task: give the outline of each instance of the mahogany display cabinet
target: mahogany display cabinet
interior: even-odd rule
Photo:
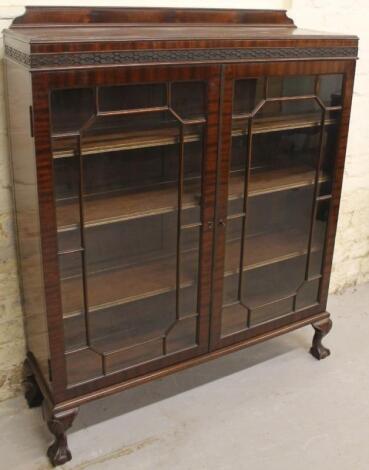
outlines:
[[[65,434],[82,404],[311,324],[315,330],[311,353],[320,360],[330,353],[320,342],[332,326],[326,306],[343,173],[358,37],[312,32],[296,28],[286,11],[31,7],[5,31],[6,73],[10,143],[14,184],[18,248],[28,352],[25,367],[26,398],[31,407],[43,403],[45,420],[55,439],[47,454],[55,466],[71,459]]]

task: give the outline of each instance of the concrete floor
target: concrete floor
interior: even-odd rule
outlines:
[[[324,342],[332,351],[331,357],[319,363],[308,354],[313,330],[308,327],[220,359],[82,407],[69,436],[69,442],[73,455],[73,460],[61,468],[67,469],[110,470],[122,469],[127,470],[200,470],[204,469],[303,470],[321,469],[330,470],[369,470],[369,284],[338,296],[331,296],[329,306],[335,326]],[[42,470],[50,468],[44,453],[51,437],[42,421],[39,409],[28,410],[22,397],[0,404],[0,468],[5,470]]]

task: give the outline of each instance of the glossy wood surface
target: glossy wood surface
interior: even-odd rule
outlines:
[[[221,150],[218,159],[218,187],[216,211],[216,220],[226,220],[227,216],[229,191],[231,191],[229,175],[232,132],[232,113],[233,81],[237,79],[270,76],[290,76],[320,74],[329,74],[344,73],[346,78],[344,85],[344,100],[342,113],[344,117],[350,104],[347,100],[347,93],[351,97],[352,87],[351,77],[353,64],[349,62],[316,62],[269,64],[254,64],[246,65],[236,64],[223,67],[223,78],[224,90],[222,100],[222,119]],[[235,341],[240,341],[249,334],[248,330],[221,339],[221,327],[222,319],[221,308],[223,292],[223,273],[225,272],[226,224],[216,224],[215,229],[216,250],[213,289],[213,307],[211,321],[211,341],[212,347],[224,347]],[[328,227],[326,235],[326,245],[323,264],[323,276],[319,293],[320,303],[322,310],[326,307],[328,281],[326,277],[326,266],[331,266],[332,258],[329,248],[332,238]],[[340,126],[338,149],[347,140],[347,123],[343,117]],[[332,209],[340,198],[336,181],[332,189]],[[333,208],[330,212],[328,225],[332,225],[332,217],[338,222]]]
[[[9,146],[11,157],[11,171],[13,178],[14,211],[16,216],[18,271],[21,278],[22,302],[28,349],[32,351],[38,362],[46,381],[49,382],[48,363],[50,357],[48,333],[48,323],[47,308],[45,304],[45,287],[41,243],[41,234],[38,189],[38,178],[36,170],[36,158],[30,126],[30,116],[32,101],[31,80],[26,70],[17,64],[8,61],[5,65],[5,76],[7,90]]]
[[[125,27],[108,30],[101,28],[94,27],[86,28],[70,28],[54,27],[53,35],[51,38],[49,31],[41,28],[25,28],[14,30],[8,35],[24,41],[53,43],[76,41],[88,42],[92,35],[97,40],[107,42],[117,40],[128,42],[147,40],[145,41],[157,41],[162,39],[165,33],[166,40],[188,41],[194,38],[201,40],[216,40],[220,38],[223,40],[268,40],[307,39],[317,34],[307,30],[282,27],[266,31],[260,28],[254,28],[247,26],[226,26],[218,25],[214,26],[196,25],[183,26],[175,25],[166,25],[165,28],[138,25],[127,29]],[[336,35],[327,33],[319,33],[322,39],[333,39],[337,37]]]
[[[217,67],[179,68],[143,68],[131,70],[115,69],[97,71],[80,71],[72,76],[67,72],[55,75],[45,73],[35,75],[33,81],[34,93],[40,98],[34,110],[36,126],[42,116],[46,117],[39,103],[48,103],[48,96],[47,89],[52,88],[64,88],[66,84],[76,86],[91,86],[141,82],[161,82],[167,80],[208,80],[208,87],[209,91],[207,109],[207,143],[202,188],[202,218],[204,226],[201,243],[200,279],[199,304],[200,313],[199,322],[199,342],[201,346],[174,356],[164,358],[154,367],[159,368],[161,363],[173,363],[205,351],[207,347],[205,343],[208,334],[210,282],[212,232],[208,227],[208,221],[213,219],[215,174],[216,158],[211,156],[216,150],[217,121],[218,105],[217,97],[218,89]],[[60,380],[65,381],[66,375],[62,371],[65,366],[64,353],[64,342],[61,325],[62,317],[59,301],[55,305],[59,312],[54,318],[55,325],[59,325],[55,330],[55,337],[50,333],[54,346],[59,348],[59,352],[56,357],[60,362],[60,369],[56,369],[56,373]],[[36,139],[45,151],[45,161],[52,164],[50,144],[46,134],[37,134]],[[54,280],[54,287],[60,294],[60,281],[57,262],[54,266],[54,276],[48,278]],[[143,365],[130,371],[131,376],[153,367],[153,365]],[[57,228],[49,223],[47,228],[56,241]],[[62,385],[59,389],[60,397],[66,393],[75,395],[74,390],[66,391]],[[99,380],[106,381],[116,380],[113,376],[108,376]],[[55,220],[55,207],[52,213],[52,220]],[[40,157],[39,164],[41,165],[44,160]],[[48,133],[48,127],[42,127]],[[43,191],[41,184],[38,190]],[[57,391],[54,396],[58,396]]]
[[[83,403],[168,374],[259,342],[313,322],[327,320],[326,305],[342,181],[355,65],[352,54],[341,60],[328,55],[357,45],[357,37],[298,30],[283,12],[219,10],[35,7],[15,21],[5,36],[5,44],[28,56],[47,53],[108,52],[118,51],[226,48],[275,48],[324,48],[325,57],[318,60],[304,56],[286,60],[277,55],[261,59],[248,59],[250,64],[228,64],[218,59],[214,65],[188,65],[192,60],[145,66],[135,64],[95,65],[51,66],[45,71],[31,70],[34,138],[27,146],[34,146],[43,269],[45,303],[47,314],[47,331],[50,347],[51,385],[47,385],[46,368],[38,365],[39,358],[36,349],[30,355],[33,370],[52,411],[71,410]],[[185,318],[184,331],[190,331],[191,322],[198,322],[197,346],[185,349],[192,342],[191,334],[180,336],[175,329],[171,331],[167,355],[163,355],[162,342],[163,332],[160,328],[148,336],[143,330],[140,343],[133,348],[127,335],[109,334],[94,338],[92,350],[81,346],[79,325],[79,286],[75,277],[62,279],[59,270],[57,237],[77,228],[69,210],[77,201],[55,200],[54,161],[71,158],[75,151],[75,134],[52,131],[49,92],[56,89],[110,86],[125,84],[201,80],[207,85],[206,155],[202,179],[193,180],[184,194],[184,209],[188,211],[201,205],[202,234],[201,238],[199,316]],[[337,156],[334,170],[331,209],[329,215],[319,302],[315,305],[269,321],[256,323],[246,331],[225,336],[219,344],[221,298],[224,279],[239,271],[237,250],[232,240],[226,255],[225,225],[228,204],[242,199],[245,174],[241,172],[228,173],[231,137],[247,138],[246,126],[232,127],[233,80],[238,77],[286,76],[344,73],[344,90]],[[96,272],[91,278],[91,301],[96,319],[103,311],[110,323],[117,325],[113,307],[120,307],[124,298],[137,301],[158,291],[157,279],[167,279],[168,296],[173,286],[172,271],[164,256],[144,264]],[[152,215],[168,214],[176,209],[171,202],[175,188],[170,183],[151,187],[140,193],[121,191],[100,194],[87,200],[86,230]],[[297,232],[287,230],[252,238],[253,248],[245,257],[244,270],[251,271],[268,264],[306,256],[306,248]],[[165,129],[159,132],[91,139],[84,147],[86,160],[105,153],[174,145],[179,139]],[[254,179],[249,189],[249,198],[302,188],[309,189],[314,183],[314,174],[309,166],[300,165],[285,169],[277,168]],[[314,115],[291,116],[261,119],[255,125],[254,132],[261,134],[319,127],[319,118]],[[31,103],[28,97],[10,105],[10,112],[25,121]],[[61,289],[66,289],[68,301],[63,319]],[[232,333],[237,329],[237,318],[230,316],[228,328]],[[183,290],[192,288],[193,275],[183,279]],[[184,266],[191,266],[192,251],[188,250],[184,257]],[[198,132],[185,135],[188,143],[198,141]],[[72,334],[66,341],[63,330],[65,318]],[[68,388],[67,369],[73,375],[76,385]],[[319,176],[321,184],[328,179],[323,171]],[[329,117],[326,124],[335,124],[335,118]],[[132,312],[141,314],[137,303]],[[184,348],[179,353],[171,354],[179,346]],[[24,155],[16,149],[16,160]],[[16,59],[8,57],[10,65]],[[209,346],[208,339],[209,331],[212,338]],[[312,244],[313,251],[321,248]]]
[[[214,9],[166,8],[143,8],[127,7],[123,8],[107,7],[27,7],[24,15],[17,18],[13,21],[12,28],[27,24],[48,26],[54,24],[70,25],[75,24],[88,25],[92,23],[108,23],[112,24],[119,23],[199,23],[216,23],[256,25],[262,26],[269,25],[281,25],[294,27],[293,21],[287,17],[285,10],[256,10]]]
[[[14,21],[10,29],[5,32],[7,44],[27,53],[53,53],[87,51],[140,50],[190,49],[264,47],[349,47],[358,45],[356,36],[343,35],[298,29],[283,10],[250,10],[143,8],[59,7],[28,7],[25,14]]]

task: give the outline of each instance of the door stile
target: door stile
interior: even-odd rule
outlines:
[[[199,332],[201,336],[198,341],[207,341],[206,350],[209,351],[212,318],[211,314],[212,310],[211,306],[212,302],[213,286],[213,269],[215,236],[214,231],[216,211],[217,160],[219,153],[219,131],[221,127],[219,121],[221,101],[220,103],[220,96],[222,92],[221,69],[219,66],[213,66],[211,76],[208,82],[207,130],[203,151],[205,156],[203,163],[201,189],[202,198],[203,198],[201,219],[203,224],[203,232],[202,241],[200,249],[200,255],[199,278],[201,279],[202,287],[199,291],[199,311],[204,313],[199,318]]]
[[[332,199],[330,207],[323,259],[322,279],[319,292],[319,303],[326,308],[328,296],[335,241],[341,196],[348,135],[350,120],[355,71],[356,67],[356,60],[345,61],[343,88],[342,107],[336,159],[332,177],[333,184],[332,189]]]
[[[217,172],[217,183],[213,271],[213,292],[210,337],[210,350],[217,349],[308,317],[325,310],[336,228],[346,146],[355,61],[312,61],[301,63],[230,64],[222,67],[219,115],[219,142]],[[244,305],[245,326],[240,330],[228,333],[222,333],[223,304],[223,289],[229,289],[229,280],[226,286],[225,268],[238,273],[237,305],[242,305],[243,295],[242,285],[244,274],[242,266],[252,254],[253,249],[249,242],[245,243],[247,219],[251,216],[249,207],[250,175],[251,158],[253,160],[253,126],[260,126],[260,115],[256,116],[263,107],[278,103],[294,103],[301,109],[300,102],[304,105],[302,109],[308,109],[308,105],[317,108],[318,122],[310,125],[315,127],[316,142],[314,149],[314,175],[309,185],[312,196],[303,196],[305,190],[300,190],[300,198],[305,197],[303,212],[305,218],[309,209],[309,228],[305,230],[306,246],[302,251],[296,252],[301,259],[300,265],[305,255],[303,280],[294,293],[282,294],[274,300],[266,300],[249,308]],[[227,218],[229,191],[233,190],[233,183],[230,179],[232,165],[234,121],[240,119],[244,122],[246,137],[243,196],[243,208],[237,210],[236,218],[243,217],[239,265],[237,269],[228,263],[233,258],[226,259],[227,237],[234,236],[231,227],[233,216]],[[264,85],[260,85],[259,105],[252,110],[231,115],[240,111],[233,111],[236,79],[254,80],[265,76]],[[269,77],[286,77],[315,76],[314,89],[310,92],[294,92],[291,96],[273,95],[275,90],[268,90]],[[342,103],[322,102],[319,86],[321,82],[320,77],[341,75],[343,82],[341,89]],[[336,140],[331,143],[336,146],[330,175],[324,176],[322,165],[326,158],[327,146],[325,133],[331,121],[337,130]],[[263,308],[270,315],[270,319],[254,321],[256,312],[258,316]],[[329,181],[331,185],[330,193],[321,192],[322,181]],[[327,201],[328,212],[324,215],[318,209],[318,204]],[[316,241],[317,231],[323,229],[323,222],[326,228],[321,242]],[[290,128],[292,137],[296,129],[300,129],[299,123],[292,122]],[[272,314],[272,310],[278,301],[278,311],[284,309],[287,313]],[[244,264],[253,276],[256,265]],[[319,254],[314,254],[320,249],[321,263],[320,273],[318,272]],[[271,130],[261,130],[257,127],[255,132],[279,132]],[[289,220],[293,221],[294,213],[298,214],[294,208]],[[311,198],[311,209],[307,207],[308,197]],[[316,300],[313,293],[313,289],[317,289]],[[225,304],[233,309],[233,302]],[[252,214],[255,221],[255,206]],[[256,192],[252,186],[252,197]],[[294,225],[302,223],[297,219]],[[249,281],[249,274],[247,280],[245,286]]]
[[[215,197],[220,83],[219,74],[220,66],[166,67],[141,67],[132,71],[125,69],[113,69],[109,75],[99,70],[89,71],[62,72],[56,76],[45,73],[36,75],[34,90],[39,83],[43,86],[37,92],[46,104],[41,111],[47,110],[47,121],[50,122],[51,108],[49,101],[49,92],[66,88],[95,88],[95,101],[102,86],[127,85],[135,83],[151,83],[201,81],[204,85],[205,120],[182,119],[171,106],[166,106],[178,122],[178,147],[179,153],[177,207],[176,211],[179,216],[176,223],[177,230],[175,256],[176,260],[175,277],[176,292],[175,299],[175,317],[177,321],[181,315],[179,289],[181,282],[180,274],[184,267],[182,260],[185,240],[182,231],[198,227],[199,233],[198,250],[197,311],[195,343],[193,347],[173,351],[173,346],[169,346],[165,335],[173,335],[174,324],[164,332],[163,343],[163,356],[150,362],[143,362],[125,370],[108,371],[106,357],[101,355],[102,367],[102,376],[94,376],[82,382],[68,383],[68,362],[72,356],[69,352],[65,355],[66,343],[63,333],[63,302],[61,296],[61,284],[57,258],[51,257],[44,250],[44,259],[52,265],[54,275],[48,277],[57,296],[53,298],[48,310],[49,320],[58,325],[55,329],[58,333],[58,337],[53,336],[52,329],[49,325],[52,367],[54,371],[60,371],[53,382],[57,402],[91,391],[97,387],[108,386],[191,358],[207,352],[209,348],[209,332],[213,245],[213,234],[215,203]],[[202,156],[201,175],[199,182],[200,199],[199,221],[195,225],[187,222],[181,212],[184,206],[185,189],[183,185],[184,167],[184,142],[186,126],[202,126]],[[52,134],[45,133],[48,145],[39,150],[39,155],[45,155],[45,161],[39,158],[39,164],[44,162],[48,169],[50,188],[44,189],[44,184],[38,184],[41,195],[45,193],[52,194],[53,218],[48,212],[49,223],[42,226],[49,226],[52,233],[55,257],[60,253],[56,245],[57,222],[56,217],[55,180],[52,169],[53,161]],[[81,222],[81,249],[83,257],[86,243],[86,214],[85,169],[83,159],[86,165],[89,160],[83,154],[80,141],[74,158],[78,157],[79,179],[78,189],[79,211]],[[89,282],[85,258],[83,267],[84,320],[86,332],[86,343],[90,350],[100,354],[91,340],[91,323],[89,318],[91,298],[88,294]],[[109,119],[116,116],[125,116],[128,112],[113,112],[95,109],[95,113],[98,119]],[[35,108],[36,139],[39,138],[38,124],[40,117],[40,110],[36,103]],[[90,130],[83,127],[83,144],[86,145]],[[154,113],[164,110],[154,108],[147,111]],[[43,205],[40,205],[41,218],[44,212]],[[51,230],[50,220],[54,220],[55,224]]]
[[[58,265],[57,226],[55,208],[53,174],[51,154],[51,145],[49,133],[50,119],[50,108],[48,88],[50,74],[45,73],[32,75],[33,111],[33,124],[37,171],[39,207],[40,229],[45,289],[45,300],[48,335],[49,339],[49,363],[53,372],[50,387],[56,401],[62,400],[64,391],[67,385],[66,374],[66,366],[64,356],[65,345],[63,331],[63,324],[61,306],[60,279]]]
[[[213,285],[212,294],[210,333],[210,351],[218,347],[221,330],[221,318],[223,278],[225,258],[225,241],[226,227],[225,222],[227,215],[228,178],[230,165],[232,115],[233,87],[233,82],[229,67],[226,65],[222,65],[221,71],[219,103],[219,118],[217,168],[216,199],[214,233]]]

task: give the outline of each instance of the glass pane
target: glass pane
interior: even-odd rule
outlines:
[[[76,384],[96,378],[102,377],[103,371],[102,356],[89,348],[86,348],[66,354],[66,363],[68,382],[70,384]]]
[[[98,343],[93,345],[104,351],[105,367],[107,373],[109,373],[132,367],[154,359],[159,359],[163,354],[163,343],[161,338],[156,338],[124,348],[121,347],[121,340],[117,341],[116,346],[110,339],[108,343],[102,340]]]
[[[309,235],[309,226],[312,207],[313,185],[304,186],[264,194],[249,198],[247,210],[248,214],[243,232],[244,217],[230,218],[227,223],[227,234],[225,268],[225,282],[223,300],[225,305],[233,303],[242,319],[243,313],[236,305],[241,303],[251,311],[250,324],[254,324],[258,321],[255,317],[264,317],[262,306],[288,296],[292,296],[300,284],[304,281]],[[276,318],[282,313],[271,305],[267,307],[269,318],[274,314]],[[292,300],[278,306],[284,310],[287,304],[292,305]],[[223,327],[230,333],[229,326],[226,322]],[[242,239],[244,241],[243,256],[242,255]],[[299,263],[291,263],[296,258]]]
[[[312,235],[312,256],[313,254],[309,267],[309,278],[313,278],[319,276],[321,272],[324,250],[327,226],[331,199],[324,199],[322,200],[318,200],[316,204],[316,211]]]
[[[251,327],[267,321],[272,320],[287,314],[291,313],[293,310],[293,294],[291,296],[273,301],[269,303],[258,305],[250,311],[250,319],[249,326]]]
[[[268,80],[268,97],[279,97],[298,96],[309,95],[314,94],[315,82],[315,76],[291,76],[287,77],[270,77]]]
[[[264,89],[265,85],[265,81],[262,77],[262,79],[248,79],[236,80],[234,86],[233,115],[250,113],[256,106],[264,97],[265,90]]]
[[[318,279],[312,279],[314,280],[307,281],[302,285],[300,289],[297,293],[296,302],[296,310],[306,307],[312,306],[318,302],[318,296],[319,292],[320,280]]]
[[[198,291],[201,236],[201,195],[204,137],[205,96],[206,86],[201,82],[176,82],[144,85],[105,87],[85,92],[93,98],[97,95],[99,111],[123,111],[115,114],[95,115],[93,109],[87,119],[80,119],[74,135],[53,133],[54,173],[61,275],[68,381],[72,384],[113,372],[134,367],[198,345]],[[181,119],[201,116],[195,122],[183,123]],[[86,95],[84,90],[76,90],[74,96]],[[151,109],[167,105],[168,109]],[[87,370],[82,371],[86,360]]]
[[[64,320],[64,330],[66,347],[66,351],[70,351],[87,345],[87,341],[86,320],[85,316],[86,314],[84,306],[84,290],[82,274],[82,256],[79,252],[59,255],[59,262],[61,286],[61,292],[62,308]]]
[[[171,89],[171,106],[182,118],[187,119],[204,117],[206,112],[205,105],[205,84],[202,82],[177,82],[172,84]]]
[[[312,98],[310,99],[298,98],[285,101],[281,101],[267,102],[255,117],[255,126],[260,126],[263,122],[264,119],[270,119],[272,124],[275,120],[279,127],[283,122],[278,122],[283,115],[291,121],[283,121],[284,126],[296,127],[296,125],[300,126],[309,124],[305,121],[308,119],[317,119],[311,123],[314,124],[318,124],[321,117],[321,113],[322,111],[320,106],[316,100]]]
[[[270,77],[266,87],[269,96],[274,98],[262,104],[262,88],[259,84],[259,98],[256,98],[257,82],[249,79],[235,81],[234,106],[230,170],[228,186],[228,211],[226,233],[225,262],[221,335],[227,336],[316,304],[318,300],[325,241],[331,197],[332,181],[336,152],[340,111],[326,112],[323,129],[322,124],[324,110],[317,98],[304,98],[319,89],[320,97],[329,96],[337,89],[337,82],[332,80],[328,83],[328,76],[324,77],[323,93],[316,76]],[[260,105],[254,117],[238,116],[242,104],[244,114],[255,108],[257,99]]]
[[[327,106],[340,106],[342,103],[342,95],[343,75],[336,74],[338,75],[324,75],[320,76],[319,87],[319,96]]]
[[[143,84],[139,85],[130,85],[120,86],[100,87],[98,90],[98,97],[99,109],[102,111],[110,111],[125,110],[141,108],[148,108],[162,106],[166,105],[166,89],[165,84]]]
[[[167,336],[166,340],[166,344],[167,352],[170,353],[174,352],[177,350],[184,350],[196,346],[197,342],[197,316],[189,316],[181,319],[176,323],[174,327]]]
[[[197,297],[198,295],[198,277],[200,257],[200,251],[199,253],[201,231],[199,227],[190,227],[186,228],[182,228],[181,249],[180,283],[182,288],[181,287],[179,298],[179,316],[182,317],[198,313]]]
[[[324,130],[323,148],[322,152],[321,173],[319,185],[319,196],[327,196],[331,194],[334,168],[338,142],[338,136],[340,117],[340,112],[333,112],[329,117]]]
[[[94,90],[90,88],[85,88],[83,89],[65,89],[52,91],[50,98],[51,114],[51,125],[53,133],[65,133],[78,131],[85,122],[95,113]]]

